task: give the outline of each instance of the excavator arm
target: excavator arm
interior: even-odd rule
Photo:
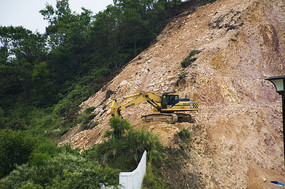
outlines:
[[[162,99],[160,95],[150,92],[141,92],[143,93],[139,93],[132,95],[123,97],[123,99],[126,99],[133,98],[133,99],[126,103],[124,103],[118,104],[116,100],[113,101],[111,107],[111,114],[114,116],[119,116],[121,117],[120,111],[128,108],[133,106],[134,105],[139,104],[143,102],[147,102],[153,106],[157,111],[160,111],[161,109],[161,99]]]

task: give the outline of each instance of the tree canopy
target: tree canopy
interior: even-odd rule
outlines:
[[[0,108],[7,109],[13,104],[21,103],[30,104],[37,107],[48,107],[53,105],[59,103],[63,106],[58,112],[65,116],[75,112],[74,107],[71,107],[72,111],[64,111],[66,108],[62,100],[68,96],[78,86],[88,91],[83,92],[79,91],[76,93],[80,100],[83,100],[100,88],[106,82],[116,75],[121,68],[151,43],[156,37],[164,24],[172,16],[170,9],[181,3],[180,1],[158,0],[114,0],[114,4],[107,7],[106,10],[100,12],[95,15],[89,10],[82,8],[82,12],[78,14],[70,9],[68,0],[58,0],[55,7],[48,5],[40,11],[43,17],[49,24],[44,34],[36,33],[22,27],[0,27],[0,99],[1,97]],[[77,106],[79,102],[73,104]]]

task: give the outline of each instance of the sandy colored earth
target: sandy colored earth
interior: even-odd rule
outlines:
[[[178,123],[174,124],[160,123],[144,123],[139,117],[152,112],[150,105],[143,103],[123,111],[123,116],[133,125],[138,128],[144,127],[159,135],[164,146],[175,148],[177,145],[174,141],[174,134],[185,128],[193,129],[194,127],[200,130],[195,136],[198,140],[192,144],[191,161],[185,163],[183,170],[186,176],[194,171],[198,173],[203,183],[203,188],[279,188],[269,183],[270,180],[276,180],[285,183],[282,124],[281,98],[275,91],[274,86],[264,79],[271,76],[285,75],[285,0],[220,0],[202,7],[191,13],[187,11],[171,21],[157,38],[157,41],[139,55],[126,66],[121,73],[99,91],[80,105],[82,111],[91,106],[96,106],[95,120],[101,123],[92,130],[82,130],[79,126],[69,131],[61,140],[61,144],[70,143],[72,147],[89,148],[94,144],[100,142],[105,131],[109,129],[108,121],[110,116],[108,113],[112,100],[143,91],[150,91],[160,94],[164,92],[177,91],[181,97],[186,96],[191,99],[199,102],[199,111],[191,113],[195,119],[196,123]],[[181,68],[181,62],[193,50],[201,50],[199,54],[195,55],[196,61],[186,68]],[[181,188],[191,188],[191,183],[187,183]],[[181,75],[187,76],[181,79]],[[187,182],[186,178],[183,182]]]

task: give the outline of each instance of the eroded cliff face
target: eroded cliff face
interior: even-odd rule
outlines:
[[[62,139],[62,143],[71,143],[72,147],[87,148],[101,141],[105,131],[109,129],[108,122],[110,117],[108,113],[112,100],[143,91],[152,91],[160,94],[171,91],[177,91],[180,96],[186,96],[192,100],[198,101],[200,110],[192,114],[197,123],[178,123],[174,124],[158,123],[145,123],[140,119],[141,115],[151,113],[151,107],[144,103],[128,109],[122,112],[123,116],[138,128],[145,127],[159,135],[164,145],[175,148],[174,134],[184,128],[200,128],[200,132],[193,132],[197,140],[193,142],[190,154],[191,158],[183,167],[184,188],[191,188],[190,176],[195,172],[201,180],[203,188],[275,188],[267,181],[276,180],[285,182],[283,148],[281,97],[275,91],[273,85],[264,79],[271,76],[285,75],[285,0],[220,0],[214,3],[199,8],[191,14],[186,12],[172,20],[158,37],[156,42],[138,56],[125,67],[122,72],[98,92],[81,104],[81,112],[91,106],[96,106],[96,119],[100,124],[93,129],[82,131],[77,127],[66,134]],[[195,55],[196,60],[186,68],[181,68],[181,62],[193,50],[201,50],[199,54]]]

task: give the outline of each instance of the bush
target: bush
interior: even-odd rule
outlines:
[[[147,165],[146,170],[146,174],[144,178],[143,183],[142,189],[153,189],[170,188],[169,185],[169,183],[164,181],[161,177],[156,176],[156,174],[154,174],[152,169],[151,162],[148,162]]]
[[[184,129],[179,132],[178,131],[178,136],[183,140],[190,139],[191,135],[190,131],[188,129],[184,128]]]
[[[77,122],[78,123],[82,124],[83,128],[83,130],[87,129],[91,129],[95,127],[97,124],[98,126],[98,122],[92,122],[93,118],[97,115],[92,113],[96,108],[97,107],[91,107],[87,108],[79,117],[78,115]]]
[[[33,175],[39,175],[32,179],[37,183],[43,186],[48,185],[52,188],[86,188],[95,187],[99,188],[98,182],[103,182],[107,184],[117,185],[118,183],[117,179],[118,175],[118,171],[114,171],[107,167],[104,169],[99,166],[97,162],[88,161],[84,158],[71,154],[61,154],[45,162],[45,164],[38,169],[34,170],[35,171]]]
[[[25,188],[21,186],[27,185],[25,187],[30,186],[30,188],[38,188],[40,187],[35,187],[35,184],[31,183],[27,183],[24,181],[27,181],[29,179],[30,169],[28,166],[28,164],[24,164],[20,166],[18,166],[8,175],[0,179],[0,188],[3,189],[12,189]]]
[[[125,133],[131,128],[129,122],[127,120],[123,119],[122,120],[118,117],[111,117],[109,123],[112,129],[112,131],[107,131],[104,136],[105,137],[112,137],[114,139],[118,139],[122,138]]]
[[[0,189],[23,188],[45,188],[49,189],[56,188],[100,188],[99,182],[103,182],[107,185],[118,185],[118,179],[119,171],[112,169],[107,166],[103,168],[97,163],[93,161],[88,161],[82,157],[78,154],[65,153],[61,153],[56,156],[45,161],[43,163],[40,167],[30,167],[26,165],[19,166],[6,177],[0,180]]]
[[[192,57],[200,53],[202,51],[198,50],[192,50],[189,54],[181,63],[181,67],[184,68],[189,67],[187,66],[192,65],[190,64],[198,59],[196,58],[194,58]]]
[[[32,152],[35,148],[39,140],[35,137],[33,137],[25,132],[8,130],[0,130],[0,178],[10,173],[16,166],[16,165],[20,165],[25,163],[28,162],[30,156]]]
[[[108,165],[113,168],[117,169],[121,169],[123,171],[130,171],[134,170],[137,166],[145,149],[148,153],[148,160],[155,164],[159,164],[162,158],[162,146],[157,136],[156,136],[150,132],[143,130],[136,130],[130,127],[130,124],[126,120],[117,118],[110,118],[110,124],[114,131],[107,132],[107,136],[111,137],[108,141],[104,141],[103,143],[95,145],[92,149],[86,151],[85,156],[89,158],[95,159],[104,165]]]
[[[59,151],[59,150],[56,145],[51,142],[47,140],[43,141],[45,142],[40,143],[37,147],[31,154],[29,160],[30,165],[39,167],[39,166],[43,165],[44,161],[45,161],[56,155]]]
[[[63,117],[68,118],[72,117],[76,112],[78,112],[79,107],[78,107],[80,103],[87,99],[90,94],[89,89],[87,86],[83,86],[77,85],[75,86],[74,86],[65,98],[60,101],[59,102],[55,107],[54,109],[54,113]]]

